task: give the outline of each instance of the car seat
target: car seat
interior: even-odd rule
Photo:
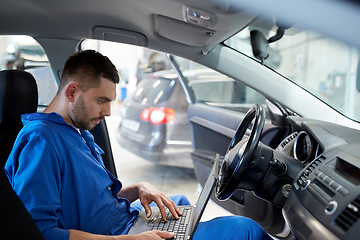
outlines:
[[[21,114],[27,113],[36,112],[38,103],[38,92],[36,82],[33,76],[28,72],[17,70],[5,70],[0,72],[0,164],[1,172],[4,173],[3,170],[5,163],[18,133],[22,127]]]
[[[25,113],[36,112],[38,101],[38,92],[36,82],[33,76],[29,73],[18,70],[6,70],[0,72],[0,231],[0,239],[43,239],[42,235],[32,218],[12,188],[4,172],[4,165],[11,150],[16,137],[22,126],[20,115]]]

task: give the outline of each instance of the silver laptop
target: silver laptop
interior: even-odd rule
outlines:
[[[175,240],[191,240],[193,237],[200,220],[207,204],[215,187],[218,172],[219,162],[219,155],[217,155],[216,159],[205,185],[200,194],[196,204],[193,206],[179,206],[179,207],[183,214],[178,220],[174,219],[171,213],[167,210],[167,222],[165,223],[162,218],[159,209],[156,207],[152,208],[152,216],[148,219],[143,208],[138,217],[131,228],[128,234],[137,234],[146,231],[155,230],[155,229],[164,231],[175,232]]]

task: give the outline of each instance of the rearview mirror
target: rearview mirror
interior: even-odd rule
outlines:
[[[268,58],[269,54],[269,45],[267,40],[264,34],[261,32],[257,30],[251,30],[250,33],[251,44],[253,52],[254,57],[255,57],[260,60],[262,64],[265,59]]]

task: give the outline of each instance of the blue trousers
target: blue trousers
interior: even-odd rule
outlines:
[[[212,240],[271,240],[272,238],[254,221],[248,218],[240,216],[227,216],[215,218],[209,221],[204,222],[200,222],[198,226],[193,239],[196,240],[204,240],[202,239]],[[190,205],[189,201],[185,196],[181,195],[178,195],[170,197],[177,205]],[[141,210],[142,208],[140,202],[134,202],[131,206],[137,209]],[[151,206],[156,206],[156,204],[152,202]]]

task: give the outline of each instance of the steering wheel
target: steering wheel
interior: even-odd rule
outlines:
[[[258,104],[249,109],[239,126],[228,148],[221,166],[216,188],[216,197],[220,200],[228,200],[234,192],[242,180],[245,174],[247,169],[251,162],[259,141],[265,122],[265,111],[261,105]]]

